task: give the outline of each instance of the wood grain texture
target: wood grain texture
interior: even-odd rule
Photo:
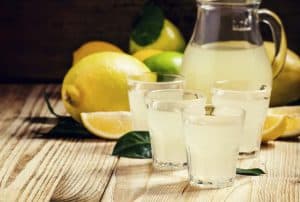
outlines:
[[[52,92],[51,100],[57,112],[64,113],[64,109],[59,99],[60,86],[54,85],[0,85],[0,201],[7,202],[23,201],[34,202],[54,201],[58,202],[79,201],[130,202],[135,201],[139,202],[164,201],[218,202],[222,201],[233,202],[263,202],[267,201],[282,202],[300,202],[300,145],[299,140],[291,141],[277,141],[263,146],[259,160],[244,160],[239,162],[239,167],[259,167],[265,170],[268,174],[258,177],[238,176],[233,187],[215,190],[199,189],[189,186],[186,170],[173,172],[169,171],[162,172],[152,169],[151,160],[130,159],[114,157],[110,155],[115,142],[98,139],[83,139],[71,137],[51,138],[39,134],[53,125],[53,118],[49,113],[43,100],[44,91]]]

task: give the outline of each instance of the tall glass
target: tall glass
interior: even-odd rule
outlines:
[[[247,81],[238,81],[217,81],[214,85],[213,90],[212,103],[217,106],[236,106],[240,107],[244,109],[246,113],[243,136],[242,135],[241,142],[239,151],[240,153],[240,157],[255,157],[260,149],[262,129],[267,112],[270,100],[270,95],[271,89],[266,85],[262,84],[258,87]]]
[[[216,107],[208,104],[204,109],[202,109],[191,107],[184,109],[183,116],[183,125],[188,157],[188,167],[190,182],[193,185],[208,188],[220,188],[232,185],[236,172],[236,167],[238,155],[239,141],[242,134],[242,129],[244,117],[244,112],[242,109],[234,107]]]
[[[129,98],[130,110],[132,114],[133,126],[134,130],[148,130],[146,115],[146,111],[145,98],[146,93],[153,90],[166,89],[183,89],[184,85],[184,79],[181,75],[167,74],[161,74],[153,72],[150,72],[137,75],[133,75],[128,77],[128,94]]]
[[[196,108],[203,108],[205,104],[205,97],[198,91],[187,91],[180,89],[167,89],[165,90],[157,90],[149,92],[146,96],[147,112],[147,116],[151,142],[153,163],[154,168],[159,169],[181,169],[186,167],[187,162],[185,145],[182,124],[182,109],[186,106],[193,106]]]

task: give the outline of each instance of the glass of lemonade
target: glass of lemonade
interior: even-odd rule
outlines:
[[[246,81],[228,80],[223,81],[217,81],[214,85],[212,91],[212,103],[217,106],[221,105],[230,106],[236,106],[240,107],[244,109],[246,113],[244,128],[239,151],[241,158],[254,157],[256,156],[260,149],[262,129],[269,105],[271,88],[263,84],[258,86]]]
[[[186,143],[186,147],[188,159],[188,167],[190,182],[190,184],[204,188],[221,188],[233,185],[233,181],[236,174],[236,167],[238,155],[240,135],[242,135],[242,131],[245,113],[243,109],[234,107],[218,107],[211,105],[207,105],[201,109],[190,106],[184,109],[183,114],[183,129]]]
[[[148,130],[146,114],[145,95],[148,91],[163,89],[184,89],[184,79],[182,76],[173,74],[163,74],[152,72],[143,73],[138,75],[132,75],[128,77],[128,91],[130,110],[132,114],[133,126],[134,130]]]
[[[146,96],[147,116],[151,142],[153,163],[154,168],[162,170],[173,170],[185,168],[187,164],[186,151],[184,138],[182,124],[182,110],[185,106],[190,105],[194,106],[196,108],[203,108],[205,104],[205,98],[199,91],[195,91],[179,89],[168,89],[164,90],[157,90],[149,92]]]

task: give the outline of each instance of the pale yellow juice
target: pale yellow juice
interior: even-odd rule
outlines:
[[[246,99],[242,96],[240,99],[236,97],[235,98],[223,96],[213,95],[212,99],[212,103],[217,106],[226,106],[239,107],[245,110],[246,114],[244,123],[243,132],[241,139],[239,151],[241,153],[247,153],[258,152],[260,148],[261,140],[261,135],[264,122],[267,112],[269,104],[269,97],[262,98],[254,94],[245,95]]]
[[[148,109],[148,123],[150,131],[150,135],[153,157],[154,161],[158,163],[170,164],[177,165],[182,165],[187,162],[186,155],[185,143],[183,134],[181,112],[179,111],[161,111],[153,109]]]
[[[187,120],[184,124],[184,133],[186,141],[188,157],[190,178],[192,179],[201,179],[205,181],[210,181],[215,182],[233,178],[235,176],[236,164],[238,153],[238,147],[242,129],[240,120],[236,118],[220,117],[210,117],[206,118],[202,118],[196,123],[191,123]]]
[[[189,44],[185,51],[184,56],[181,74],[186,78],[186,87],[189,89],[199,89],[209,98],[211,95],[211,88],[214,82],[220,80],[248,80],[253,84],[259,86],[263,84],[271,86],[272,82],[272,73],[271,66],[263,46],[254,46],[246,42],[230,41],[231,42],[213,43],[205,45]]]

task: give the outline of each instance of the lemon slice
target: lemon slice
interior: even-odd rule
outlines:
[[[118,111],[116,112],[97,112],[85,113],[81,113],[81,119],[83,124],[88,131],[97,136],[100,137],[108,139],[117,139],[119,138],[126,133],[132,130],[132,121],[130,112],[122,111]]]
[[[278,107],[270,108],[268,112],[268,114],[273,115],[283,115],[287,116],[287,124],[285,132],[279,137],[288,137],[299,136],[300,134],[300,106],[285,106],[283,107]]]
[[[262,139],[263,142],[268,142],[266,141],[274,140],[282,135],[285,131],[287,123],[286,118],[287,120],[286,116],[282,115],[268,115],[266,118],[263,130]]]

